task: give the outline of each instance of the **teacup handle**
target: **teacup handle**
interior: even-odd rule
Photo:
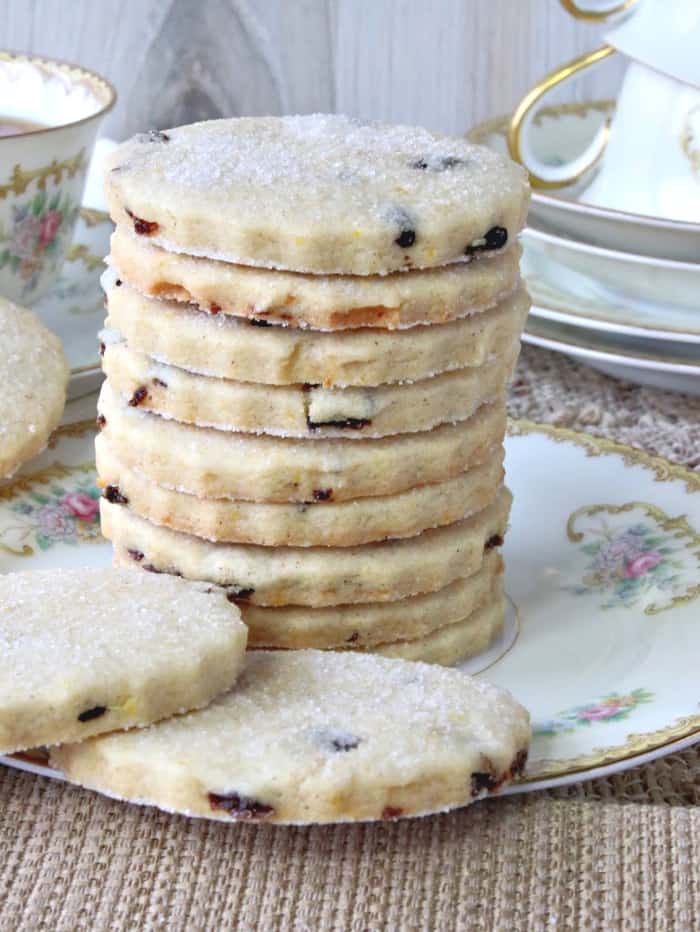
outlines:
[[[605,9],[597,11],[584,9],[574,0],[560,0],[561,6],[575,18],[587,22],[602,22],[625,12],[636,4],[639,0],[622,0],[622,2],[613,3]]]
[[[587,68],[598,65],[616,51],[612,46],[607,45],[574,59],[547,75],[522,98],[513,115],[508,130],[508,146],[511,158],[520,163],[528,170],[533,187],[544,189],[556,189],[569,185],[581,177],[600,160],[608,141],[610,126],[609,118],[602,124],[591,142],[581,154],[563,165],[549,165],[540,160],[533,152],[529,137],[530,126],[537,112],[536,107],[540,100],[555,87]]]

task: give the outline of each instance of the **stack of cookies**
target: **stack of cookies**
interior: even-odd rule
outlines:
[[[504,390],[515,363],[529,300],[519,281],[517,234],[524,221],[529,193],[523,171],[494,152],[425,131],[316,115],[299,117],[221,120],[138,136],[115,151],[107,178],[107,197],[116,227],[105,281],[109,315],[103,340],[106,379],[99,405],[98,471],[103,488],[102,531],[114,543],[117,563],[217,583],[241,609],[252,647],[348,649],[449,664],[484,648],[499,631],[504,619],[501,547],[511,499],[503,483]]]

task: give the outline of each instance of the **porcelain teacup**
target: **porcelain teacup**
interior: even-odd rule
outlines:
[[[101,120],[116,101],[116,92],[104,78],[83,68],[54,60],[0,50],[0,294],[21,304],[32,304],[51,288],[58,276],[70,244],[81,201],[88,166]]]
[[[605,34],[606,45],[565,65],[547,77],[524,97],[514,114],[509,133],[510,154],[528,168],[534,187],[558,189],[582,178],[596,165],[597,172],[582,196],[587,203],[619,210],[700,224],[700,3],[693,0],[629,0],[612,11],[624,14],[624,19]],[[597,65],[616,52],[628,58],[628,64],[612,120],[604,122],[588,147],[578,156],[565,164],[549,165],[538,158],[531,145],[529,131],[540,100],[555,87],[586,68]],[[602,18],[607,12],[600,6],[583,8],[576,0],[560,0],[569,11],[589,20]]]

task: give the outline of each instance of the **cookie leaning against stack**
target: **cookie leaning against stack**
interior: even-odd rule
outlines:
[[[501,484],[506,384],[514,366],[529,300],[519,281],[517,234],[524,221],[529,193],[523,171],[495,153],[428,131],[319,116],[222,120],[139,136],[114,152],[105,187],[116,228],[105,285],[109,314],[103,339],[106,383],[100,400],[98,468],[104,491],[103,531],[115,543],[117,563],[223,584],[243,611],[252,646],[364,650],[449,664],[486,646],[503,624],[502,561],[495,551],[503,542],[511,499]]]

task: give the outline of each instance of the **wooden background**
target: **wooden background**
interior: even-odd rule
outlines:
[[[119,102],[103,129],[117,139],[148,127],[163,127],[214,116],[338,110],[362,117],[423,124],[443,131],[461,133],[478,121],[510,110],[530,84],[560,63],[600,44],[600,27],[574,21],[555,0],[0,0],[0,47],[48,55],[80,63],[107,76],[118,88]],[[615,63],[583,80],[563,97],[609,96],[616,86],[621,64]]]

